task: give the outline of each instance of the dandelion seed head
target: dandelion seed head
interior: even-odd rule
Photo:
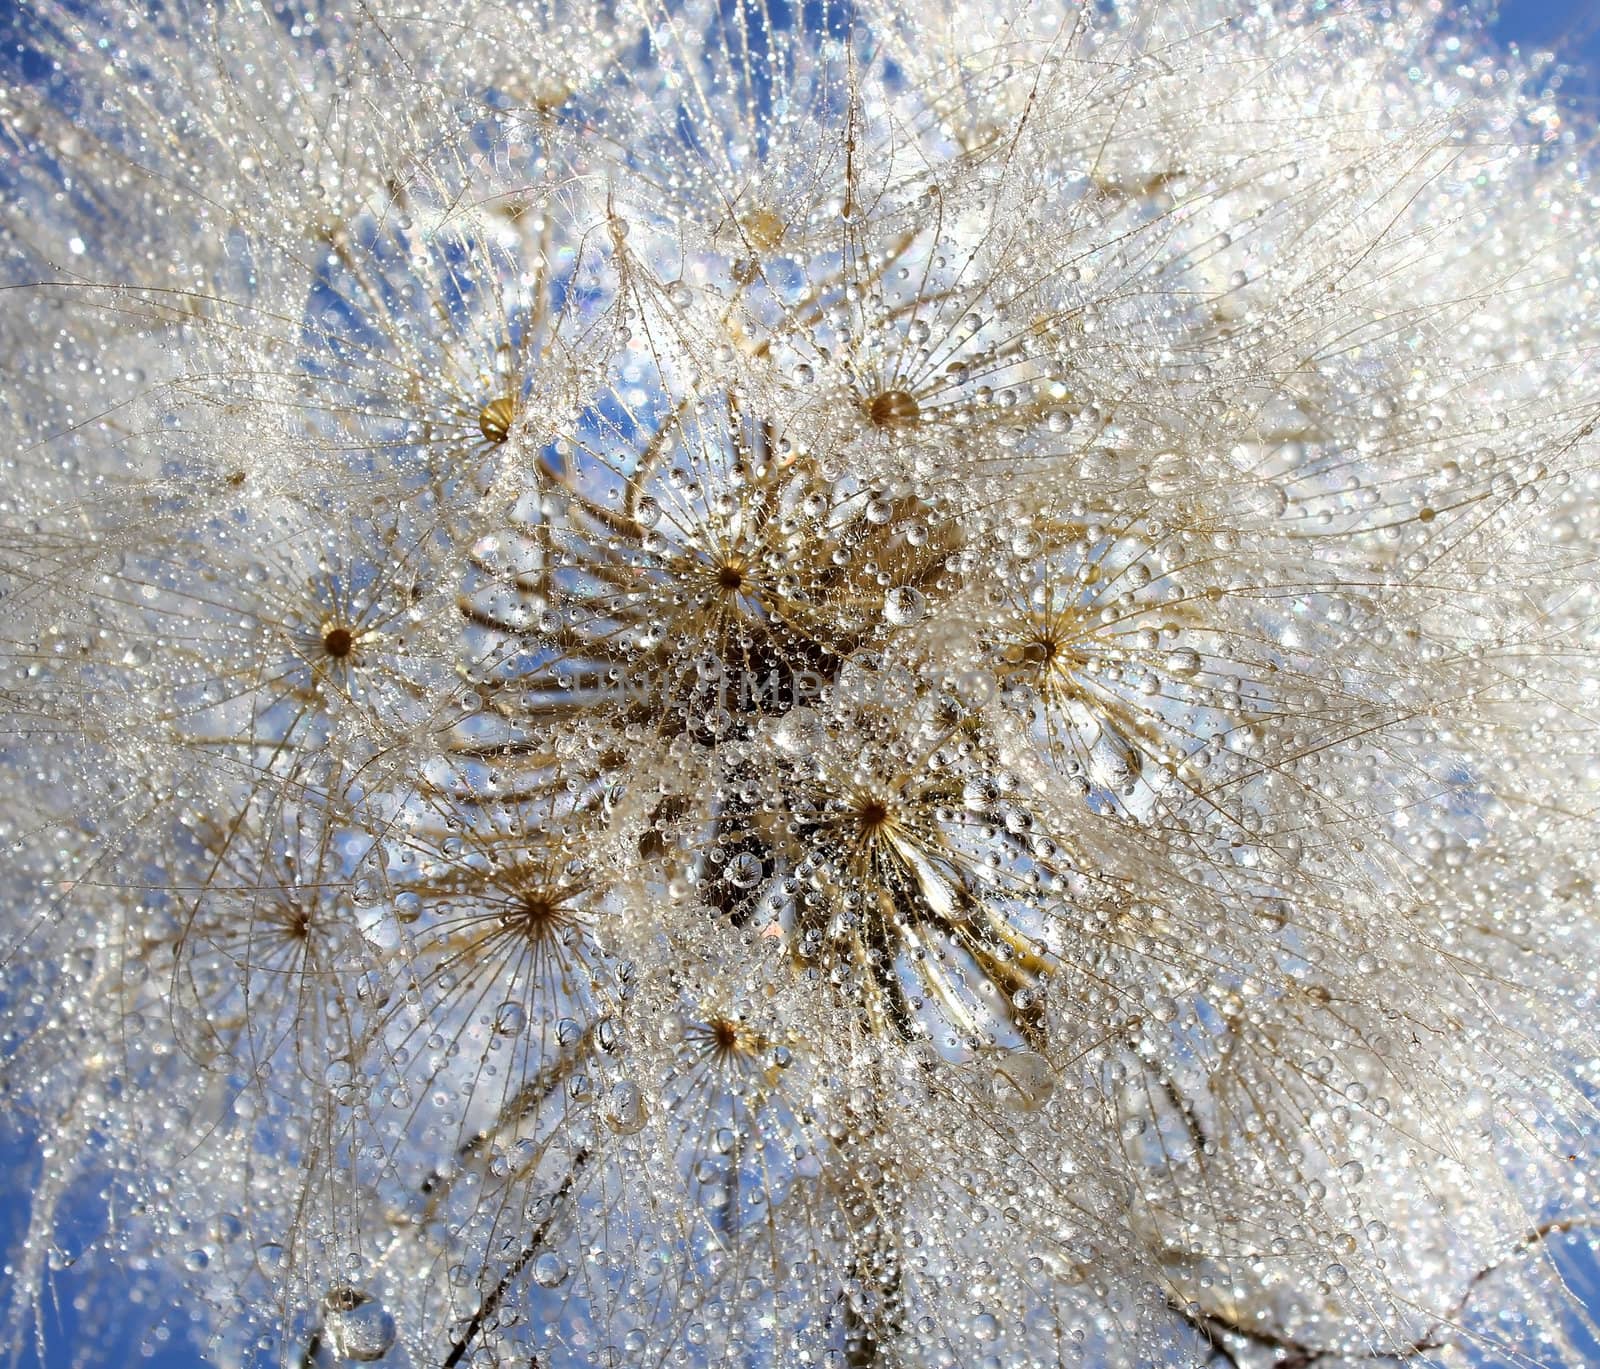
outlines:
[[[184,1322],[216,1363],[1170,1364],[1581,1363],[1588,1324],[1555,1278],[1592,1223],[1595,598],[1592,155],[1560,70],[1496,49],[1476,10],[1107,5],[568,3],[281,10],[158,4],[135,25],[40,0],[0,101],[0,337],[13,363],[0,390],[0,600],[7,1105],[41,1150],[5,1324],[16,1345],[49,1320],[42,1291],[125,1265],[136,1299],[78,1294],[84,1363],[127,1344],[100,1305],[151,1308],[150,1346]]]

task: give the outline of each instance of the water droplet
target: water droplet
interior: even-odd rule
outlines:
[[[891,590],[885,598],[884,615],[888,622],[896,626],[908,626],[918,621],[924,614],[926,603],[924,596],[914,588],[903,586]]]
[[[359,1002],[371,1009],[381,1009],[390,999],[390,987],[386,976],[377,971],[366,971],[356,981],[356,996]]]
[[[758,883],[762,875],[763,865],[759,857],[750,852],[741,852],[728,862],[725,873],[728,882],[737,888],[748,889]]]
[[[1007,1053],[994,1069],[993,1080],[994,1091],[998,1101],[1024,1111],[1035,1111],[1047,1100],[1054,1088],[1055,1071],[1044,1057],[1030,1050],[1015,1050]]]
[[[790,756],[797,756],[813,753],[820,747],[824,733],[821,721],[811,708],[800,707],[792,710],[781,718],[773,728],[772,741],[779,750]]]
[[[1170,1023],[1176,1020],[1180,1013],[1179,1005],[1172,997],[1161,995],[1149,995],[1146,1000],[1150,1014],[1157,1022]]]
[[[565,1281],[569,1271],[565,1260],[556,1252],[548,1251],[539,1255],[533,1263],[532,1274],[535,1282],[545,1288],[555,1288]]]
[[[631,1080],[617,1080],[612,1086],[608,1096],[604,1115],[607,1125],[615,1132],[625,1135],[635,1133],[643,1127],[648,1117],[648,1111],[641,1090]]]
[[[395,1343],[396,1331],[394,1319],[381,1304],[364,1291],[348,1287],[337,1287],[324,1296],[325,1328],[330,1345],[338,1357],[356,1362],[372,1362],[381,1359]]]
[[[915,397],[908,392],[899,390],[890,390],[874,396],[867,405],[867,414],[872,423],[881,428],[908,428],[916,425],[920,417],[920,406]]]
[[[527,1013],[521,1004],[509,1001],[500,1005],[496,1012],[494,1020],[494,1030],[499,1034],[509,1036],[520,1035],[527,1027]]]
[[[1097,783],[1117,792],[1125,792],[1138,781],[1143,767],[1143,754],[1117,734],[1102,730],[1089,749],[1090,769]]]

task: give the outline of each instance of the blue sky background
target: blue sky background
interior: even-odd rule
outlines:
[[[1528,49],[1551,49],[1567,62],[1590,65],[1590,69],[1575,71],[1566,84],[1566,93],[1600,123],[1600,0],[1504,0],[1494,31],[1501,40]],[[14,1143],[0,1142],[0,1260],[9,1254],[25,1227],[28,1194],[37,1163],[18,1152]],[[85,1279],[69,1271],[59,1276],[54,1310],[47,1312],[48,1349],[42,1363],[30,1346],[16,1369],[70,1369],[74,1362],[76,1318],[70,1307],[74,1297],[84,1291]],[[171,1326],[171,1340],[146,1359],[140,1344],[152,1323],[142,1310],[130,1307],[127,1317],[128,1336],[121,1342],[121,1364],[157,1369],[205,1369],[206,1362],[185,1344],[181,1320]],[[1590,1253],[1570,1253],[1562,1260],[1575,1287],[1588,1291],[1592,1313],[1600,1320],[1600,1267]],[[101,1307],[119,1300],[119,1288],[102,1263],[91,1256],[85,1260],[96,1303]],[[13,0],[0,0],[0,44],[26,37],[25,23]],[[1584,1362],[1600,1367],[1600,1345],[1590,1345]],[[140,4],[140,0],[106,0],[119,6]],[[92,1363],[109,1366],[119,1362],[96,1356]],[[0,1292],[9,1294],[10,1278],[0,1279]],[[1011,0],[994,0],[998,6]]]
[[[1572,46],[1591,55],[1600,55],[1600,4],[1592,0],[1504,0],[1498,30],[1503,37],[1526,44],[1558,48]]]
[[[1550,49],[1567,62],[1586,65],[1588,69],[1575,72],[1566,89],[1570,95],[1588,110],[1592,119],[1600,119],[1600,0],[1503,0],[1495,32],[1505,41],[1518,44],[1525,50]]]

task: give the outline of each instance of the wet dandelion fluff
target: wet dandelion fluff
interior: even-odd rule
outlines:
[[[7,1266],[7,1334],[23,1348],[74,1301],[73,1362],[113,1364],[168,1339],[189,1335],[216,1364],[869,1366],[1579,1364],[1593,1335],[1561,1275],[1592,1235],[1595,1069],[1597,251],[1591,157],[1549,68],[1506,66],[1470,12],[1190,3],[1005,8],[962,2],[381,4],[343,11],[173,2],[99,17],[63,0],[32,0],[0,94],[0,410],[9,438],[0,475],[6,1112],[31,1149],[31,1211]]]

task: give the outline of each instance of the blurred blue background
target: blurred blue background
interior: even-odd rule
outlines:
[[[206,1361],[187,1345],[182,1315],[162,1323],[162,1310],[127,1306],[106,1308],[120,1299],[117,1285],[91,1250],[82,1263],[92,1267],[92,1282],[69,1269],[57,1275],[53,1298],[45,1311],[47,1349],[42,1362],[32,1346],[27,1347],[15,1369],[72,1369],[78,1318],[71,1305],[90,1286],[98,1312],[95,1323],[125,1324],[129,1333],[120,1342],[124,1365],[150,1369],[206,1369]],[[1504,0],[1492,30],[1501,41],[1525,51],[1548,50],[1575,68],[1564,82],[1565,95],[1593,121],[1600,122],[1600,0]],[[28,1194],[33,1185],[37,1162],[19,1151],[14,1142],[0,1141],[0,1267],[5,1275],[0,1290],[9,1294],[12,1273],[9,1258],[26,1225]],[[1570,1246],[1557,1252],[1573,1286],[1589,1294],[1591,1314],[1600,1320],[1600,1266],[1593,1255]],[[0,45],[8,47],[27,38],[27,18],[12,0],[0,0]],[[1600,1345],[1591,1345],[1583,1367],[1600,1366]],[[116,5],[137,4],[139,0],[107,0]],[[91,1362],[99,1366],[109,1362],[96,1356]],[[993,0],[1000,7],[1012,0]]]
[[[1600,55],[1600,5],[1593,0],[1504,0],[1497,29],[1503,38],[1528,46],[1550,47],[1570,56],[1584,53],[1592,57]]]
[[[1519,46],[1523,51],[1546,50],[1554,52],[1560,60],[1584,69],[1574,70],[1565,91],[1594,118],[1600,117],[1600,0],[1502,0],[1494,31],[1505,42]]]

